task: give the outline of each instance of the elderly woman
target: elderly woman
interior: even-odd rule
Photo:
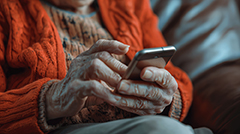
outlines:
[[[165,42],[156,25],[157,19],[152,12],[148,0],[100,0],[96,1],[90,0],[49,0],[45,1],[33,0],[1,0],[0,5],[0,107],[0,133],[42,133],[46,132],[65,133],[151,133],[195,133],[191,127],[181,124],[187,113],[192,99],[192,84],[185,73],[170,63],[165,68],[147,67],[142,70],[141,75],[142,81],[121,80],[121,76],[125,73],[128,64],[136,52],[144,48],[166,46]],[[136,116],[138,115],[151,115],[149,116]],[[169,115],[170,118],[162,115]]]

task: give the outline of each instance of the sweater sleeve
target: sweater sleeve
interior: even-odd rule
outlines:
[[[43,86],[47,82],[52,79],[63,79],[66,73],[66,65],[60,39],[55,35],[58,35],[56,30],[44,13],[40,6],[36,6],[37,1],[25,5],[16,0],[17,1],[12,1],[2,0],[0,3],[0,133],[44,133],[39,126],[39,96]],[[28,14],[25,10],[32,10],[32,14]],[[33,21],[25,18],[37,19]],[[23,6],[27,7],[23,11]],[[33,27],[37,27],[35,32]]]
[[[25,133],[41,133],[41,131],[39,127],[37,122],[38,120],[38,99],[39,93],[43,84],[49,80],[49,78],[46,78],[38,80],[23,87],[18,89],[12,89],[8,91],[7,90],[7,81],[6,74],[7,70],[5,58],[6,51],[5,46],[7,39],[6,32],[4,32],[4,30],[9,28],[8,26],[3,23],[4,19],[2,12],[0,12],[0,66],[0,120],[0,133],[20,133],[18,132]]]
[[[169,116],[177,119],[181,121],[185,118],[190,107],[192,99],[192,84],[187,74],[180,69],[176,67],[170,62],[164,67],[173,75],[176,80],[178,84],[178,91],[174,94],[174,98],[169,112]],[[135,10],[136,10],[136,14],[138,17],[140,21],[142,27],[143,35],[143,42],[144,48],[161,47],[166,46],[167,44],[157,26],[158,19],[152,11],[150,5],[149,0],[137,0]]]
[[[38,125],[38,98],[40,90],[43,84],[49,80],[50,79],[46,78],[44,79],[40,79],[19,89],[13,89],[6,92],[0,92],[0,127],[1,133],[20,133],[18,132],[25,133],[42,133],[42,132]],[[3,80],[1,76],[0,80]],[[0,90],[5,90],[1,88]],[[2,70],[1,73],[2,75]]]

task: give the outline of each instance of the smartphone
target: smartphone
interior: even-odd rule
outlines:
[[[164,68],[168,62],[172,57],[176,51],[176,48],[173,46],[167,46],[165,47],[149,48],[138,51],[135,55],[133,59],[129,64],[126,72],[123,76],[122,78],[124,79],[141,80],[140,75],[142,69],[149,66],[152,66],[160,68]]]

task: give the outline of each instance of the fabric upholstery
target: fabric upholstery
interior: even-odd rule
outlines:
[[[193,96],[193,102],[185,123],[192,125],[194,127],[201,127],[203,126],[211,128],[215,133],[226,134],[233,134],[240,133],[240,127],[239,129],[240,119],[240,55],[240,0],[161,0],[150,0],[154,11],[159,16],[159,28],[161,29],[166,40],[169,45],[175,45],[178,50],[172,61],[175,65],[179,66],[188,73],[193,82],[194,89]]]
[[[158,15],[159,19],[159,28],[161,29],[166,40],[169,45],[174,45],[177,49],[177,54],[172,58],[173,63],[181,68],[186,71],[192,80],[205,71],[210,68],[218,64],[231,59],[236,59],[240,57],[240,16],[236,4],[235,0],[166,0],[151,0],[152,5],[154,12]]]
[[[240,133],[240,126],[239,128],[240,120],[240,62],[240,58],[239,60],[231,61],[226,62],[214,67],[203,74],[194,82],[195,87],[194,92],[194,97],[191,109],[187,119],[185,123],[190,124],[194,127],[199,127],[203,126],[208,127],[216,133],[225,134],[235,134]]]

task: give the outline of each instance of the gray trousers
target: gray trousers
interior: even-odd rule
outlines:
[[[133,118],[124,119],[106,122],[104,123],[85,123],[72,125],[64,127],[61,128],[53,132],[53,134],[67,134],[65,133],[72,134],[212,134],[211,130],[204,128],[193,129],[193,128],[187,125],[185,125],[178,121],[165,116],[161,116],[157,115],[159,116],[140,116]]]

